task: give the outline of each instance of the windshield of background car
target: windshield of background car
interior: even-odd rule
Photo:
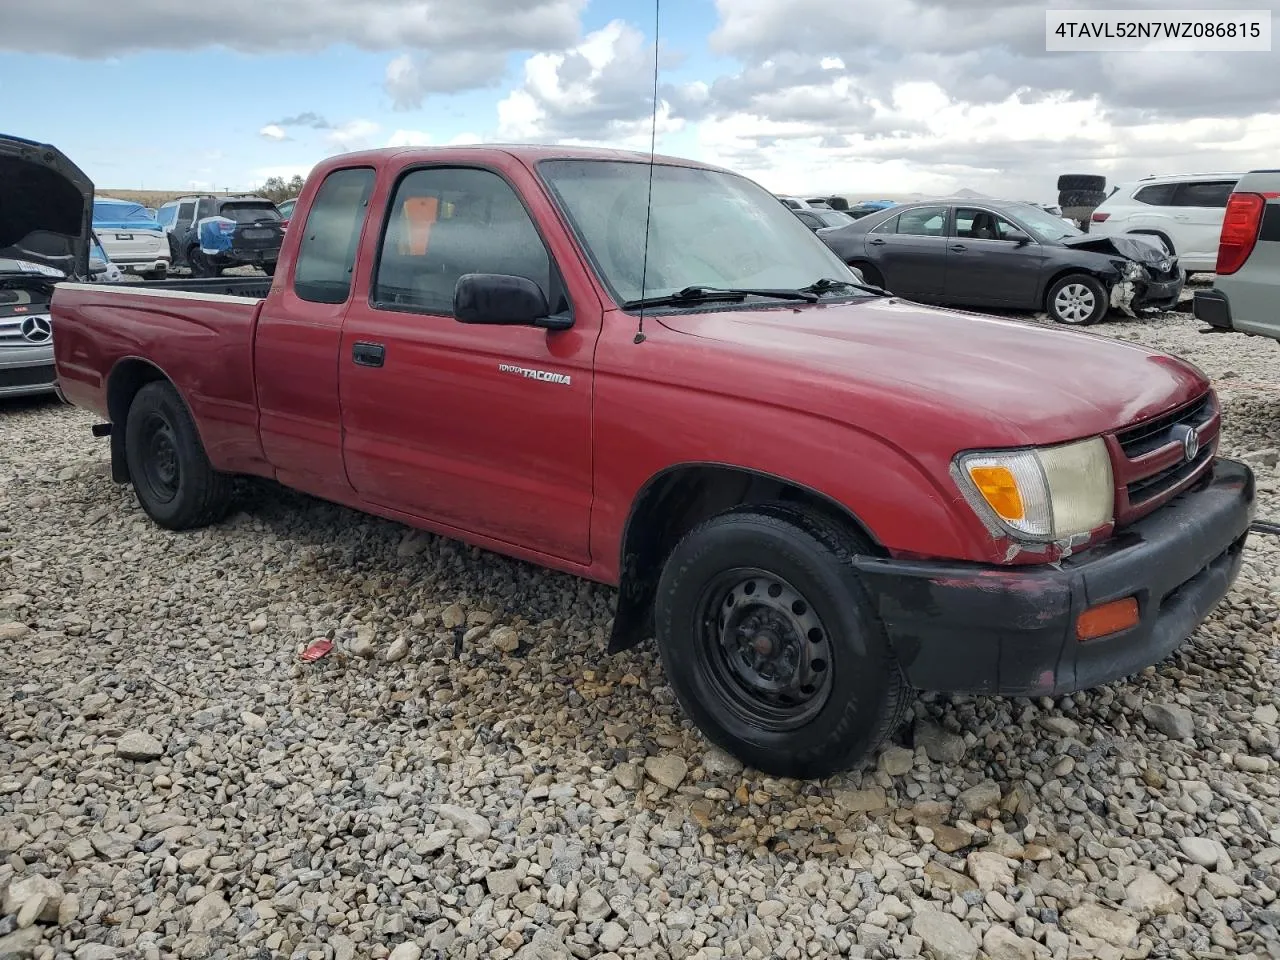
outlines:
[[[652,197],[646,272],[645,228],[651,166],[634,161],[550,160],[539,163],[538,172],[550,187],[610,293],[620,303],[644,297],[668,295],[690,286],[799,289],[823,278],[856,280],[851,270],[788,209],[763,188],[742,177],[711,170],[659,164],[652,167]]]
[[[1054,241],[1082,235],[1083,231],[1059,217],[1040,209],[1028,206],[1025,210],[1019,209],[1016,216],[1033,234],[1040,241]]]
[[[95,220],[114,222],[128,222],[133,221],[154,222],[154,218],[149,213],[145,207],[139,204],[104,202],[94,202],[93,215]]]
[[[221,216],[242,224],[250,224],[260,220],[282,220],[280,213],[273,204],[257,202],[258,203],[230,203],[224,204],[219,212]]]

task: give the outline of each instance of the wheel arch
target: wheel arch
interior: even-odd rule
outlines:
[[[634,497],[624,525],[619,562],[619,593],[608,653],[616,653],[639,644],[651,634],[653,603],[663,563],[681,537],[697,524],[714,515],[742,507],[782,502],[802,507],[855,530],[877,556],[887,556],[887,552],[868,527],[852,510],[834,499],[806,485],[772,473],[713,461],[691,461],[668,466],[648,479]]]
[[[190,414],[193,408],[176,382],[158,365],[153,361],[134,356],[126,356],[116,362],[107,378],[106,395],[109,421],[113,424],[110,436],[112,478],[114,482],[123,484],[131,481],[125,453],[125,425],[129,410],[138,392],[149,383],[161,381],[171,385]],[[200,431],[199,424],[192,413],[192,421],[199,437]]]

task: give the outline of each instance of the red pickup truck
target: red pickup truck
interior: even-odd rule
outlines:
[[[869,286],[762,187],[730,172],[683,160],[601,150],[492,146],[369,151],[324,160],[306,182],[266,298],[168,288],[60,284],[52,301],[58,383],[65,399],[101,415],[117,482],[129,482],[156,523],[178,530],[213,523],[226,513],[233,474],[253,474],[352,507],[619,588],[611,651],[656,636],[668,681],[705,736],[765,773],[815,778],[853,766],[896,728],[913,689],[972,694],[1055,695],[1127,677],[1171,654],[1219,602],[1237,575],[1254,508],[1254,477],[1246,465],[1219,457],[1220,406],[1204,374],[1181,360],[1096,336],[916,305]]]

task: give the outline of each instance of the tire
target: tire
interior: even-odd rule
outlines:
[[[1097,208],[1106,198],[1106,194],[1102,191],[1078,190],[1059,192],[1058,206],[1063,209],[1071,207],[1084,207]]]
[[[186,530],[207,526],[223,518],[231,505],[231,476],[214,470],[210,464],[188,409],[173,385],[162,380],[145,384],[134,397],[125,424],[125,456],[136,495],[144,511],[160,526],[173,530]]]
[[[188,252],[187,259],[193,277],[204,278],[215,276],[215,270],[205,254],[197,246],[193,246]]]
[[[1056,322],[1074,326],[1085,326],[1095,324],[1106,316],[1110,306],[1109,295],[1106,289],[1097,279],[1082,273],[1074,273],[1063,277],[1053,284],[1046,295],[1045,308],[1050,318]]]
[[[1060,192],[1067,191],[1104,191],[1106,184],[1106,177],[1095,175],[1060,175],[1057,181],[1057,188]]]
[[[779,505],[725,513],[706,521],[687,534],[670,554],[661,574],[655,606],[655,633],[667,678],[684,710],[706,738],[764,774],[806,779],[823,778],[849,769],[878,748],[901,723],[911,693],[868,597],[850,562],[865,546],[850,532],[798,509]],[[727,629],[736,641],[731,650],[721,641]]]
[[[273,261],[262,264],[262,271],[269,277],[274,277],[276,268],[276,262]]]
[[[883,277],[875,267],[864,261],[849,262],[849,266],[859,271],[868,284],[878,287],[882,289],[887,289],[884,284]]]

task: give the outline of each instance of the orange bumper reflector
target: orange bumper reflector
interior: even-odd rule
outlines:
[[[1086,609],[1078,618],[1076,629],[1077,638],[1082,641],[1095,639],[1122,631],[1139,624],[1139,607],[1135,596],[1122,599],[1102,604]]]

